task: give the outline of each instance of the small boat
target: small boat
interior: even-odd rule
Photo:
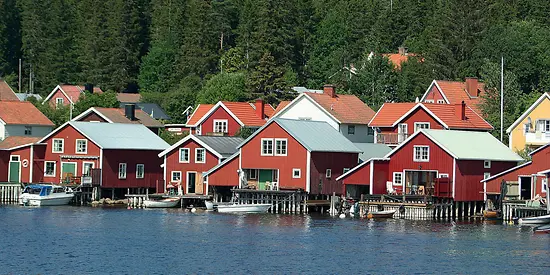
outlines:
[[[543,234],[543,233],[548,234],[550,234],[550,224],[545,224],[547,225],[542,225],[538,226],[533,229],[534,233],[538,233]]]
[[[223,213],[241,212],[245,213],[264,213],[268,211],[272,206],[271,204],[220,204],[215,208],[218,212]]]
[[[502,219],[502,214],[500,210],[484,210],[483,213],[484,218],[487,220],[497,220]]]
[[[376,218],[392,218],[396,211],[397,210],[387,210],[383,211],[380,211],[370,212],[367,214],[367,218],[371,219]]]
[[[63,187],[63,186],[44,184],[33,184],[31,185],[27,185],[22,192],[19,197],[19,204],[27,206],[51,206],[68,205],[74,196],[72,189]]]
[[[151,199],[146,199],[142,202],[146,208],[170,208],[174,207],[180,202],[180,198],[178,197],[168,197],[170,198],[165,198],[157,200]]]
[[[546,224],[550,223],[550,215],[542,215],[544,216],[530,217],[524,218],[520,218],[518,221],[519,224]]]

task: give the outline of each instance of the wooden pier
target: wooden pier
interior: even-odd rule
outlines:
[[[518,218],[530,217],[547,215],[548,213],[546,207],[532,207],[528,206],[524,201],[504,201],[502,207],[502,213],[504,221],[513,221]]]
[[[0,183],[0,203],[7,204],[14,203],[18,203],[19,196],[22,190],[22,185],[19,183]]]
[[[144,206],[143,201],[148,197],[154,198],[158,198],[179,197],[180,199],[180,208],[186,208],[191,206],[196,207],[204,207],[204,201],[212,199],[212,196],[208,195],[195,195],[193,194],[177,196],[171,196],[164,194],[126,194],[127,203],[128,207],[133,208],[143,208]]]
[[[272,213],[307,213],[308,211],[307,198],[308,196],[306,192],[299,190],[278,190],[280,191],[241,189],[232,189],[234,203],[241,204],[273,204],[269,211]]]

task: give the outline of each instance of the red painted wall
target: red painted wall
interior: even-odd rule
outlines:
[[[159,158],[158,155],[161,151],[153,150],[103,150],[103,157],[102,182],[102,188],[129,188],[146,187],[159,189],[163,189],[163,182],[162,178],[163,174],[163,168],[159,167],[163,164],[163,159]],[[118,173],[119,163],[127,163],[126,179],[118,179]],[[136,164],[144,164],[144,179],[136,179]]]
[[[238,156],[226,163],[211,174],[209,175],[207,180],[209,186],[239,186],[239,175],[237,172],[239,169],[239,160],[240,156]]]
[[[19,155],[20,157],[20,164],[21,162],[20,171],[21,171],[20,176],[20,181],[23,183],[29,183],[31,182],[30,178],[31,160],[32,162],[31,153],[31,146],[27,146],[25,147],[14,150],[13,149],[10,153],[10,157],[12,155]],[[27,162],[27,167],[23,167],[23,161],[26,160]],[[9,159],[11,158],[8,158],[8,168],[9,166]],[[6,177],[8,177],[8,173],[6,171]]]
[[[426,99],[427,100],[434,100],[433,104],[434,103],[437,103],[437,100],[442,99],[444,99],[442,95],[435,85],[434,84],[424,99],[424,103]]]
[[[343,184],[348,185],[369,185],[370,183],[370,167],[372,162],[369,162],[360,168],[354,171],[344,179],[342,180]]]
[[[306,182],[307,150],[284,130],[275,122],[273,122],[242,147],[241,152],[241,164],[243,169],[279,169],[279,187],[282,189],[306,189]],[[287,138],[287,156],[261,156],[261,138]],[[292,169],[301,169],[301,178],[297,179],[292,179]]]
[[[491,168],[484,168],[484,161],[478,160],[457,160],[456,165],[455,190],[455,201],[484,201],[484,184],[480,182],[484,177],[484,173],[491,173],[491,175],[497,174],[513,167],[518,163],[514,162],[499,162],[495,161],[491,162]]]
[[[414,132],[414,122],[430,122],[430,129],[444,129],[444,127],[423,109],[419,108],[410,114],[399,123],[407,123],[408,133],[411,136]],[[384,127],[380,129],[382,133],[398,133],[398,124],[394,127]]]
[[[339,180],[337,183],[336,179],[343,174],[343,169],[348,168],[350,169],[357,165],[358,161],[358,153],[346,153],[316,152],[312,152],[311,155],[310,194],[321,194],[328,195],[334,192],[339,195],[345,193],[344,185]],[[326,178],[326,170],[331,168],[331,178]]]
[[[201,176],[202,172],[206,172],[215,166],[219,163],[219,159],[211,151],[206,150],[206,163],[195,163],[195,148],[204,148],[193,140],[190,139],[166,155],[166,174],[165,176],[167,184],[171,182],[172,175],[172,171],[182,171],[182,186],[184,193],[187,182],[186,174],[188,171],[197,172],[197,176]],[[179,148],[190,148],[190,163],[179,163]]]
[[[49,102],[50,106],[55,107],[56,105],[56,98],[63,98],[63,105],[66,106],[70,104],[70,102],[68,98],[58,89],[52,96],[49,100]],[[77,99],[73,101],[75,101],[75,102],[79,99]]]
[[[10,152],[5,150],[0,150],[0,182],[7,182],[8,180],[8,176],[9,162]]]
[[[93,122],[91,121],[107,122],[107,121],[95,113],[93,112],[89,114],[78,120],[78,121],[82,121]]]
[[[214,119],[227,119],[228,123],[228,131],[227,135],[233,136],[239,131],[241,127],[239,123],[222,107],[218,107],[201,125],[201,134],[204,135],[211,133],[213,133]]]
[[[386,182],[394,179],[390,179],[388,171],[389,171],[389,161],[375,161],[374,163],[373,190],[373,194],[385,194],[387,193],[386,186]]]

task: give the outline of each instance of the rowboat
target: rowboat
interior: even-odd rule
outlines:
[[[541,233],[541,234],[543,233],[550,234],[550,224],[545,224],[547,225],[542,225],[538,226],[533,229],[534,233]]]
[[[383,211],[380,211],[370,212],[367,214],[367,218],[371,219],[376,218],[392,218],[396,211],[397,210],[387,210]]]
[[[502,219],[502,215],[500,210],[484,210],[483,213],[484,218],[488,220],[497,220]]]
[[[171,198],[166,198],[158,200],[147,199],[143,201],[144,206],[147,208],[170,208],[174,207],[179,203],[180,199],[181,198],[175,197],[169,197]]]
[[[524,218],[520,218],[518,221],[519,224],[546,224],[550,223],[550,215],[542,215],[544,216],[530,217]]]
[[[72,189],[56,185],[44,184],[34,184],[26,186],[20,195],[19,200],[19,205],[32,206],[51,206],[68,205],[74,196]]]
[[[236,212],[245,213],[264,213],[268,211],[271,207],[273,205],[269,204],[219,204],[215,209],[220,213],[232,213]]]

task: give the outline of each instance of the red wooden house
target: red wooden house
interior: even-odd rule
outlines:
[[[271,105],[265,104],[263,100],[259,99],[254,103],[242,102],[219,102],[213,106],[206,104],[204,105],[200,104],[190,117],[186,125],[190,132],[197,135],[210,135],[210,134],[234,136],[242,127],[253,128],[259,128],[265,124],[267,119],[271,118],[275,110]]]
[[[81,86],[77,85],[62,84],[57,86],[56,86],[44,100],[42,104],[48,102],[52,106],[64,106],[75,103],[79,100],[81,95],[87,91],[91,93],[104,93],[99,87],[94,87],[90,85]]]
[[[489,131],[494,128],[469,106],[463,102],[460,104],[443,104],[421,103],[385,103],[378,111],[368,125],[376,130],[375,143],[388,144],[386,145],[395,146],[406,140],[408,136],[421,129],[467,130],[470,131]]]
[[[367,185],[370,194],[385,194],[389,193],[431,195],[444,198],[451,198],[455,201],[466,201],[471,202],[484,200],[482,179],[486,178],[515,166],[523,159],[487,132],[460,131],[452,130],[447,131],[435,130],[420,130],[411,136],[383,158],[373,159],[362,163],[337,179],[345,184],[348,194],[357,195],[361,191],[365,191]]]
[[[530,153],[531,161],[529,161],[492,176],[482,181],[485,187],[485,191],[488,197],[500,194],[501,183],[504,179],[508,184],[508,191],[506,196],[516,199],[523,199],[528,200],[533,198],[538,195],[544,198],[546,197],[546,186],[548,183],[548,174],[550,167],[550,142]]]
[[[166,184],[166,190],[173,188],[185,194],[208,194],[208,181],[204,182],[202,174],[216,166],[224,160],[237,152],[237,146],[244,140],[239,137],[211,136],[202,136],[188,135],[158,155],[163,159],[164,175],[164,180]]]
[[[467,77],[464,82],[458,81],[453,81],[433,80],[425,93],[419,101],[425,103],[448,104],[459,104],[463,101],[477,113],[482,115],[480,107],[482,99],[482,95],[485,91],[485,87],[484,83],[480,83],[476,77]]]
[[[317,194],[328,195],[333,193],[342,194],[343,186],[334,179],[358,163],[358,155],[361,151],[335,129],[325,122],[275,118],[271,120],[242,143],[239,148],[239,155],[234,155],[218,166],[204,174],[210,186],[246,186],[259,190],[304,190],[311,194]],[[233,179],[229,183],[226,178]]]

